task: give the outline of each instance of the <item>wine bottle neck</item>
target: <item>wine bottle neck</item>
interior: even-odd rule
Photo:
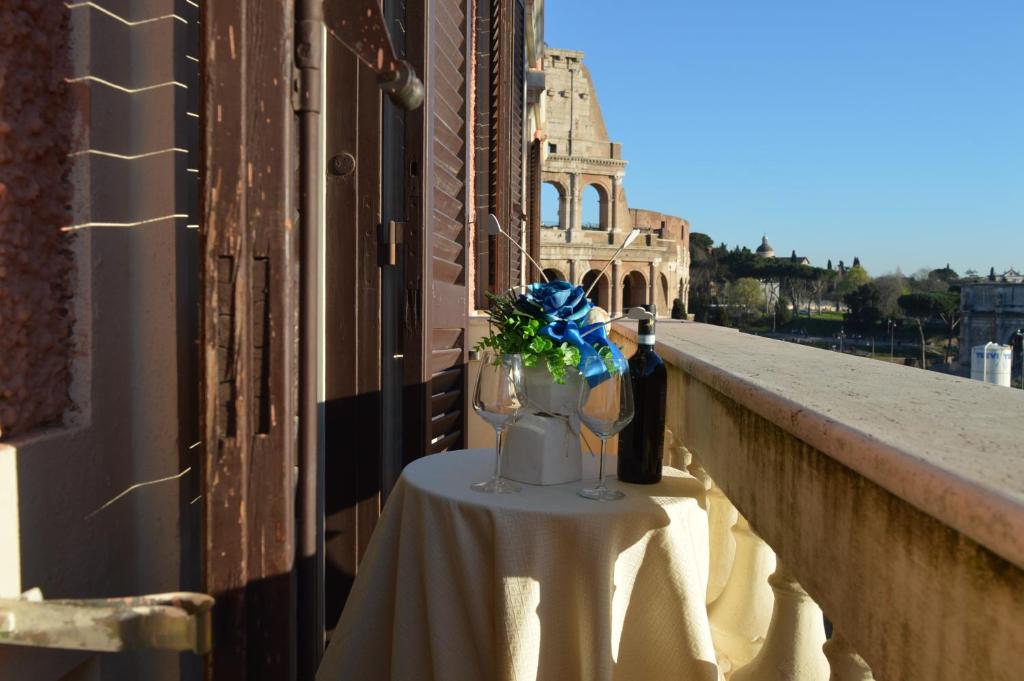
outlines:
[[[655,345],[655,334],[638,334],[637,341],[638,345],[650,348],[653,348]]]

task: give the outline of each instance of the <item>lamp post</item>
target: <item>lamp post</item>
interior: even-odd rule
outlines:
[[[1016,330],[1015,335],[1020,338],[1021,352],[1021,389],[1024,390],[1024,329],[1020,328]]]
[[[893,359],[894,357],[894,331],[896,324],[891,318],[887,320],[889,335],[890,333],[890,358]]]
[[[846,335],[844,329],[841,329],[838,335],[839,341],[839,352],[842,353],[844,352],[844,340]]]

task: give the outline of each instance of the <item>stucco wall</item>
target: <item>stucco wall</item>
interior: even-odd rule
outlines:
[[[68,72],[68,12],[63,2],[8,4],[0,14],[0,436],[5,438],[46,422],[58,421],[69,403],[69,339],[72,320],[68,306],[70,273],[72,266],[68,235],[60,229],[70,223],[71,188],[68,179],[72,116],[64,82]]]

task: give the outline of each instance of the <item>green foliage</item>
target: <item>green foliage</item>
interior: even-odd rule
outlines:
[[[733,282],[729,282],[726,287],[725,294],[726,303],[731,309],[731,313],[737,318],[754,314],[763,309],[765,302],[764,292],[761,283],[756,279],[749,277],[743,277]]]
[[[500,296],[486,293],[492,307],[488,310],[491,326],[489,334],[478,342],[474,348],[478,351],[488,348],[502,355],[520,355],[525,366],[530,367],[541,365],[546,367],[554,380],[560,384],[564,383],[566,367],[578,367],[581,357],[580,350],[566,342],[558,343],[538,334],[545,323],[516,308],[514,294],[510,292]],[[610,372],[616,370],[615,361],[610,347],[604,346],[597,351]]]
[[[680,298],[675,298],[672,305],[671,316],[672,319],[685,319],[687,315],[686,306]]]
[[[841,280],[837,281],[836,290],[837,294],[842,297],[856,290],[861,286],[869,282],[872,279],[865,269],[858,264],[856,264],[845,272]]]
[[[776,322],[779,326],[784,326],[788,324],[793,320],[794,314],[791,308],[791,301],[782,295],[776,302],[775,308]]]
[[[709,235],[698,232],[691,232],[689,238],[689,244],[691,253],[700,250],[703,254],[712,249],[713,245],[713,240]]]
[[[854,327],[863,329],[873,326],[881,320],[883,315],[880,305],[880,290],[874,283],[870,282],[860,286],[855,290],[845,295],[844,300],[850,311],[846,316],[847,323]]]
[[[936,293],[932,292],[915,292],[900,296],[898,300],[899,306],[907,316],[923,322],[934,316],[938,313]]]

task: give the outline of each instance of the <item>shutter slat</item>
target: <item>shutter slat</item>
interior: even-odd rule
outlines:
[[[435,373],[443,371],[453,367],[460,363],[462,358],[462,348],[453,348],[455,349],[435,351],[431,352],[432,364],[432,368]]]
[[[451,391],[457,389],[457,386],[461,386],[461,382],[463,375],[462,367],[451,369],[446,371],[434,374],[431,380],[431,394],[435,395]]]
[[[462,244],[451,240],[440,234],[435,233],[433,245],[435,257],[454,263],[458,262],[463,249]]]
[[[461,428],[461,424],[463,413],[460,409],[437,417],[433,418],[431,426],[433,436],[443,436],[452,432],[456,432]]]
[[[462,265],[436,257],[433,257],[433,272],[435,280],[445,282],[455,283],[460,281],[463,270]]]
[[[441,415],[456,410],[462,403],[462,390],[454,390],[431,396],[431,413],[432,417]]]
[[[455,431],[435,442],[432,442],[430,446],[430,453],[435,454],[447,451],[453,448],[461,447],[462,431]]]

